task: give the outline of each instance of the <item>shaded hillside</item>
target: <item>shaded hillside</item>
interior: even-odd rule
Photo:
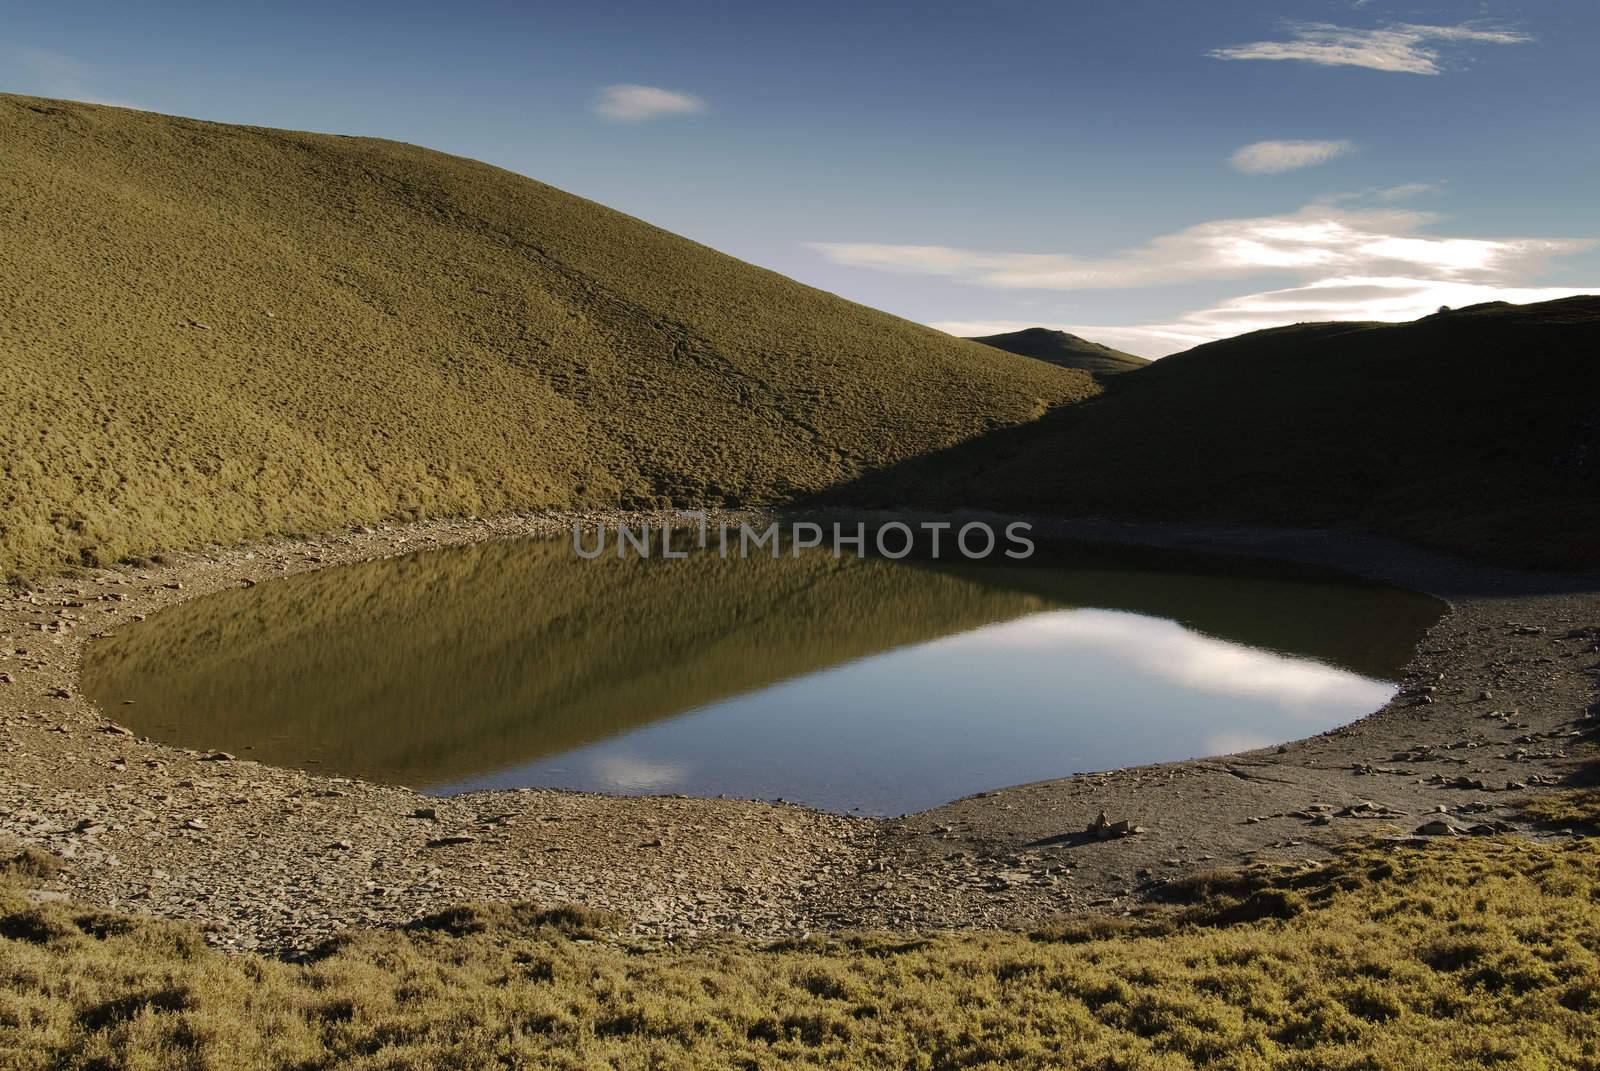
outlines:
[[[1063,331],[1035,327],[1008,333],[970,338],[975,342],[1023,356],[1030,357],[1063,367],[1082,370],[1099,375],[1116,374],[1144,367],[1152,363],[1147,359],[1123,352]]]
[[[1212,343],[1156,362],[1107,396],[1050,414],[1039,422],[882,472],[837,492],[835,498],[876,503],[967,504],[1058,514],[1352,527],[1386,533],[1478,556],[1549,565],[1600,565],[1600,296],[1523,306],[1490,303],[1402,324],[1354,323],[1301,324]]]
[[[617,504],[779,502],[1039,413],[1094,390],[1088,376],[1008,356],[813,290],[528,178],[401,143],[214,124],[107,107],[0,95],[0,576],[151,549],[402,516]]]

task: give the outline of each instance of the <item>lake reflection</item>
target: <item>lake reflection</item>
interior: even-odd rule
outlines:
[[[551,786],[607,791],[785,798],[837,810],[899,814],[980,790],[1088,770],[1244,749],[1320,732],[1382,705],[1395,672],[1440,607],[1430,599],[1378,587],[1317,580],[1222,575],[1088,554],[1057,557],[1080,566],[943,566],[805,553],[798,559],[575,560],[566,541],[529,541],[444,550],[304,575],[185,603],[94,644],[84,669],[85,690],[110,710],[129,697],[137,729],[177,744],[225,749],[263,761],[409,784],[443,793],[494,787]]]

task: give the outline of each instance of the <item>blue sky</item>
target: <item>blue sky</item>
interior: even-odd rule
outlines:
[[[851,299],[964,334],[1046,323],[1153,356],[1256,327],[1307,319],[1406,319],[1441,305],[1600,291],[1600,5],[1583,0],[1403,4],[1386,0],[1145,0],[970,3],[671,3],[21,4],[0,2],[0,89],[120,104],[217,120],[391,137],[478,158],[527,174]]]

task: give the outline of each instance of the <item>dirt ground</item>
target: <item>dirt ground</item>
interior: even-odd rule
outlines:
[[[205,923],[218,946],[294,952],[350,926],[398,924],[455,902],[497,900],[580,903],[624,912],[641,932],[666,937],[721,930],[773,935],[832,929],[1009,927],[1080,910],[1128,911],[1175,876],[1262,860],[1317,860],[1354,835],[1449,836],[1516,830],[1547,837],[1519,812],[1519,800],[1594,779],[1600,708],[1600,578],[1522,573],[1447,559],[1381,539],[1332,532],[1036,521],[1040,535],[1263,557],[1327,566],[1438,595],[1451,610],[1423,639],[1394,701],[1360,721],[1319,736],[1244,754],[1096,773],[987,792],[897,820],[854,818],[780,804],[673,797],[616,797],[548,790],[481,792],[441,799],[398,788],[262,765],[227,755],[179,749],[135,736],[78,694],[78,665],[86,639],[185,599],[311,569],[467,542],[563,532],[575,521],[615,520],[613,513],[415,523],[173,557],[164,563],[102,569],[0,594],[0,852],[31,845],[63,856],[70,865],[38,895]],[[1086,832],[1100,813],[1139,831],[1104,837]]]

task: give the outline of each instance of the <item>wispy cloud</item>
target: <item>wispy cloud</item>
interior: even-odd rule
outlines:
[[[1243,146],[1231,155],[1229,162],[1235,170],[1248,174],[1275,174],[1319,165],[1354,151],[1355,145],[1349,140],[1266,140]]]
[[[1488,301],[1527,303],[1600,293],[1600,283],[1585,287],[1500,285],[1397,276],[1380,277],[1340,276],[1312,281],[1300,286],[1247,294],[1183,314],[1167,322],[1113,325],[1078,322],[998,321],[939,321],[928,326],[963,337],[1003,333],[1041,325],[1058,328],[1141,356],[1158,357],[1235,335],[1293,323],[1342,320],[1396,322],[1413,320],[1446,305],[1457,308]]]
[[[1439,218],[1431,213],[1394,208],[1354,209],[1332,201],[1319,201],[1288,215],[1209,221],[1105,257],[1084,257],[1066,253],[1025,254],[927,246],[862,243],[814,243],[811,247],[835,263],[878,270],[944,276],[984,287],[1003,289],[1064,290],[1140,287],[1284,272],[1309,276],[1425,274],[1440,280],[1495,282],[1534,275],[1551,257],[1592,247],[1593,239],[1502,238],[1492,239],[1435,236],[1419,232]]]
[[[1353,66],[1388,72],[1434,75],[1442,73],[1442,56],[1437,45],[1460,44],[1520,44],[1533,40],[1530,35],[1517,31],[1464,24],[1449,26],[1404,23],[1376,29],[1355,29],[1324,23],[1292,23],[1288,41],[1261,41],[1215,49],[1207,54],[1221,60],[1301,61],[1324,66]]]
[[[133,103],[103,94],[95,86],[101,75],[91,66],[72,56],[52,50],[28,47],[15,47],[6,51],[22,75],[22,84],[9,87],[15,91],[29,92],[40,96],[124,107],[138,107]]]
[[[1594,238],[1464,237],[1431,233],[1442,220],[1432,213],[1395,207],[1394,200],[1426,193],[1433,187],[1417,184],[1319,200],[1287,215],[1208,221],[1100,258],[1063,253],[1028,254],[866,243],[822,243],[813,247],[836,263],[879,270],[937,275],[989,289],[1059,291],[1149,287],[1257,277],[1293,283],[1247,293],[1161,321],[1119,325],[1080,320],[944,320],[930,326],[963,336],[993,334],[1034,326],[1055,327],[1145,356],[1159,356],[1249,331],[1303,321],[1348,320],[1406,321],[1430,313],[1441,305],[1460,306],[1495,300],[1525,303],[1600,292],[1600,286],[1551,286],[1540,281],[1554,259],[1600,245]]]
[[[692,115],[706,110],[706,102],[692,94],[643,85],[620,84],[606,87],[600,93],[590,109],[597,115],[608,120],[624,122],[640,122],[666,117]]]

